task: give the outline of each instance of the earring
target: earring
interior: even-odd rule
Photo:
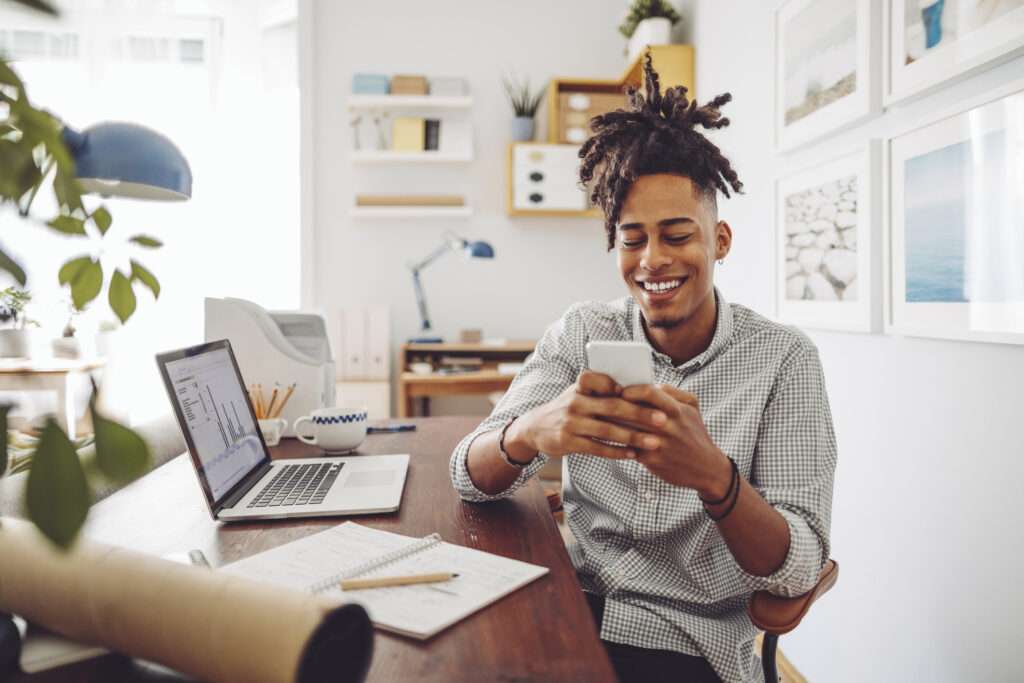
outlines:
[[[720,258],[722,259],[718,259],[717,263],[720,265],[724,265],[724,258]]]

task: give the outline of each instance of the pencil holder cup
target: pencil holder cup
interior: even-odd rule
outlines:
[[[357,407],[343,407],[323,408],[314,410],[310,416],[299,417],[294,424],[294,430],[297,438],[305,443],[317,446],[327,452],[340,453],[351,451],[360,445],[365,438],[367,426],[367,409],[363,406]],[[312,426],[312,435],[308,435],[309,429],[302,429],[307,424]]]
[[[258,420],[259,427],[263,435],[265,443],[269,447],[278,445],[283,434],[288,426],[288,422],[282,418],[268,418]]]

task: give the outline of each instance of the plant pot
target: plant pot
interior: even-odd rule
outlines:
[[[661,45],[670,44],[672,24],[668,18],[656,17],[642,20],[638,23],[635,31],[629,40],[628,51],[628,61],[632,62],[649,45]]]
[[[512,140],[518,142],[525,142],[532,141],[534,136],[534,129],[535,123],[533,117],[515,117],[512,122]]]
[[[9,358],[31,358],[33,354],[34,338],[33,330],[25,329],[2,329],[0,332],[0,357]]]

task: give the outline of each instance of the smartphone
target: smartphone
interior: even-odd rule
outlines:
[[[588,369],[608,375],[622,387],[641,384],[654,384],[654,378],[650,346],[643,342],[591,341],[586,344]]]

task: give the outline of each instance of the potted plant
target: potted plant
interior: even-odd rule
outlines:
[[[618,30],[628,39],[628,59],[631,61],[649,45],[670,44],[672,27],[682,18],[668,0],[633,0]]]
[[[70,240],[108,241],[113,216],[103,205],[89,207],[83,200],[83,189],[75,174],[75,162],[63,135],[65,128],[58,118],[30,102],[23,82],[8,62],[0,55],[0,186],[0,208],[15,210],[0,214],[5,228],[10,215],[28,225],[62,234]],[[68,548],[74,540],[87,516],[96,482],[127,482],[146,471],[150,460],[149,448],[140,435],[108,418],[96,408],[95,392],[90,404],[95,442],[95,460],[84,464],[75,455],[75,446],[52,416],[47,418],[31,454],[18,462],[28,471],[24,509],[29,519],[58,547]],[[161,288],[154,274],[132,258],[129,273],[105,265],[88,253],[69,259],[55,274],[59,284],[68,288],[75,310],[83,310],[104,292],[111,311],[123,322],[134,314],[137,303],[133,285],[138,282],[158,296]],[[19,287],[25,287],[28,276],[16,257],[0,245],[0,276],[13,279]],[[52,190],[57,212],[50,220],[40,220],[32,215],[33,200],[43,190]],[[0,474],[9,471],[7,415],[11,405],[0,403]],[[7,323],[21,319],[26,293],[6,289]],[[146,235],[134,235],[127,242],[146,248],[159,248],[162,242]],[[50,6],[41,0],[22,3],[34,8]]]
[[[531,89],[528,79],[520,83],[515,77],[506,77],[503,82],[515,114],[512,124],[512,139],[517,142],[525,142],[533,140],[535,125],[534,119],[539,108],[545,91],[540,88],[535,94]]]
[[[11,358],[29,358],[32,354],[32,343],[30,325],[36,324],[24,316],[24,309],[31,300],[31,295],[29,291],[15,287],[8,287],[0,292],[0,324],[5,326],[0,332],[0,357]]]

